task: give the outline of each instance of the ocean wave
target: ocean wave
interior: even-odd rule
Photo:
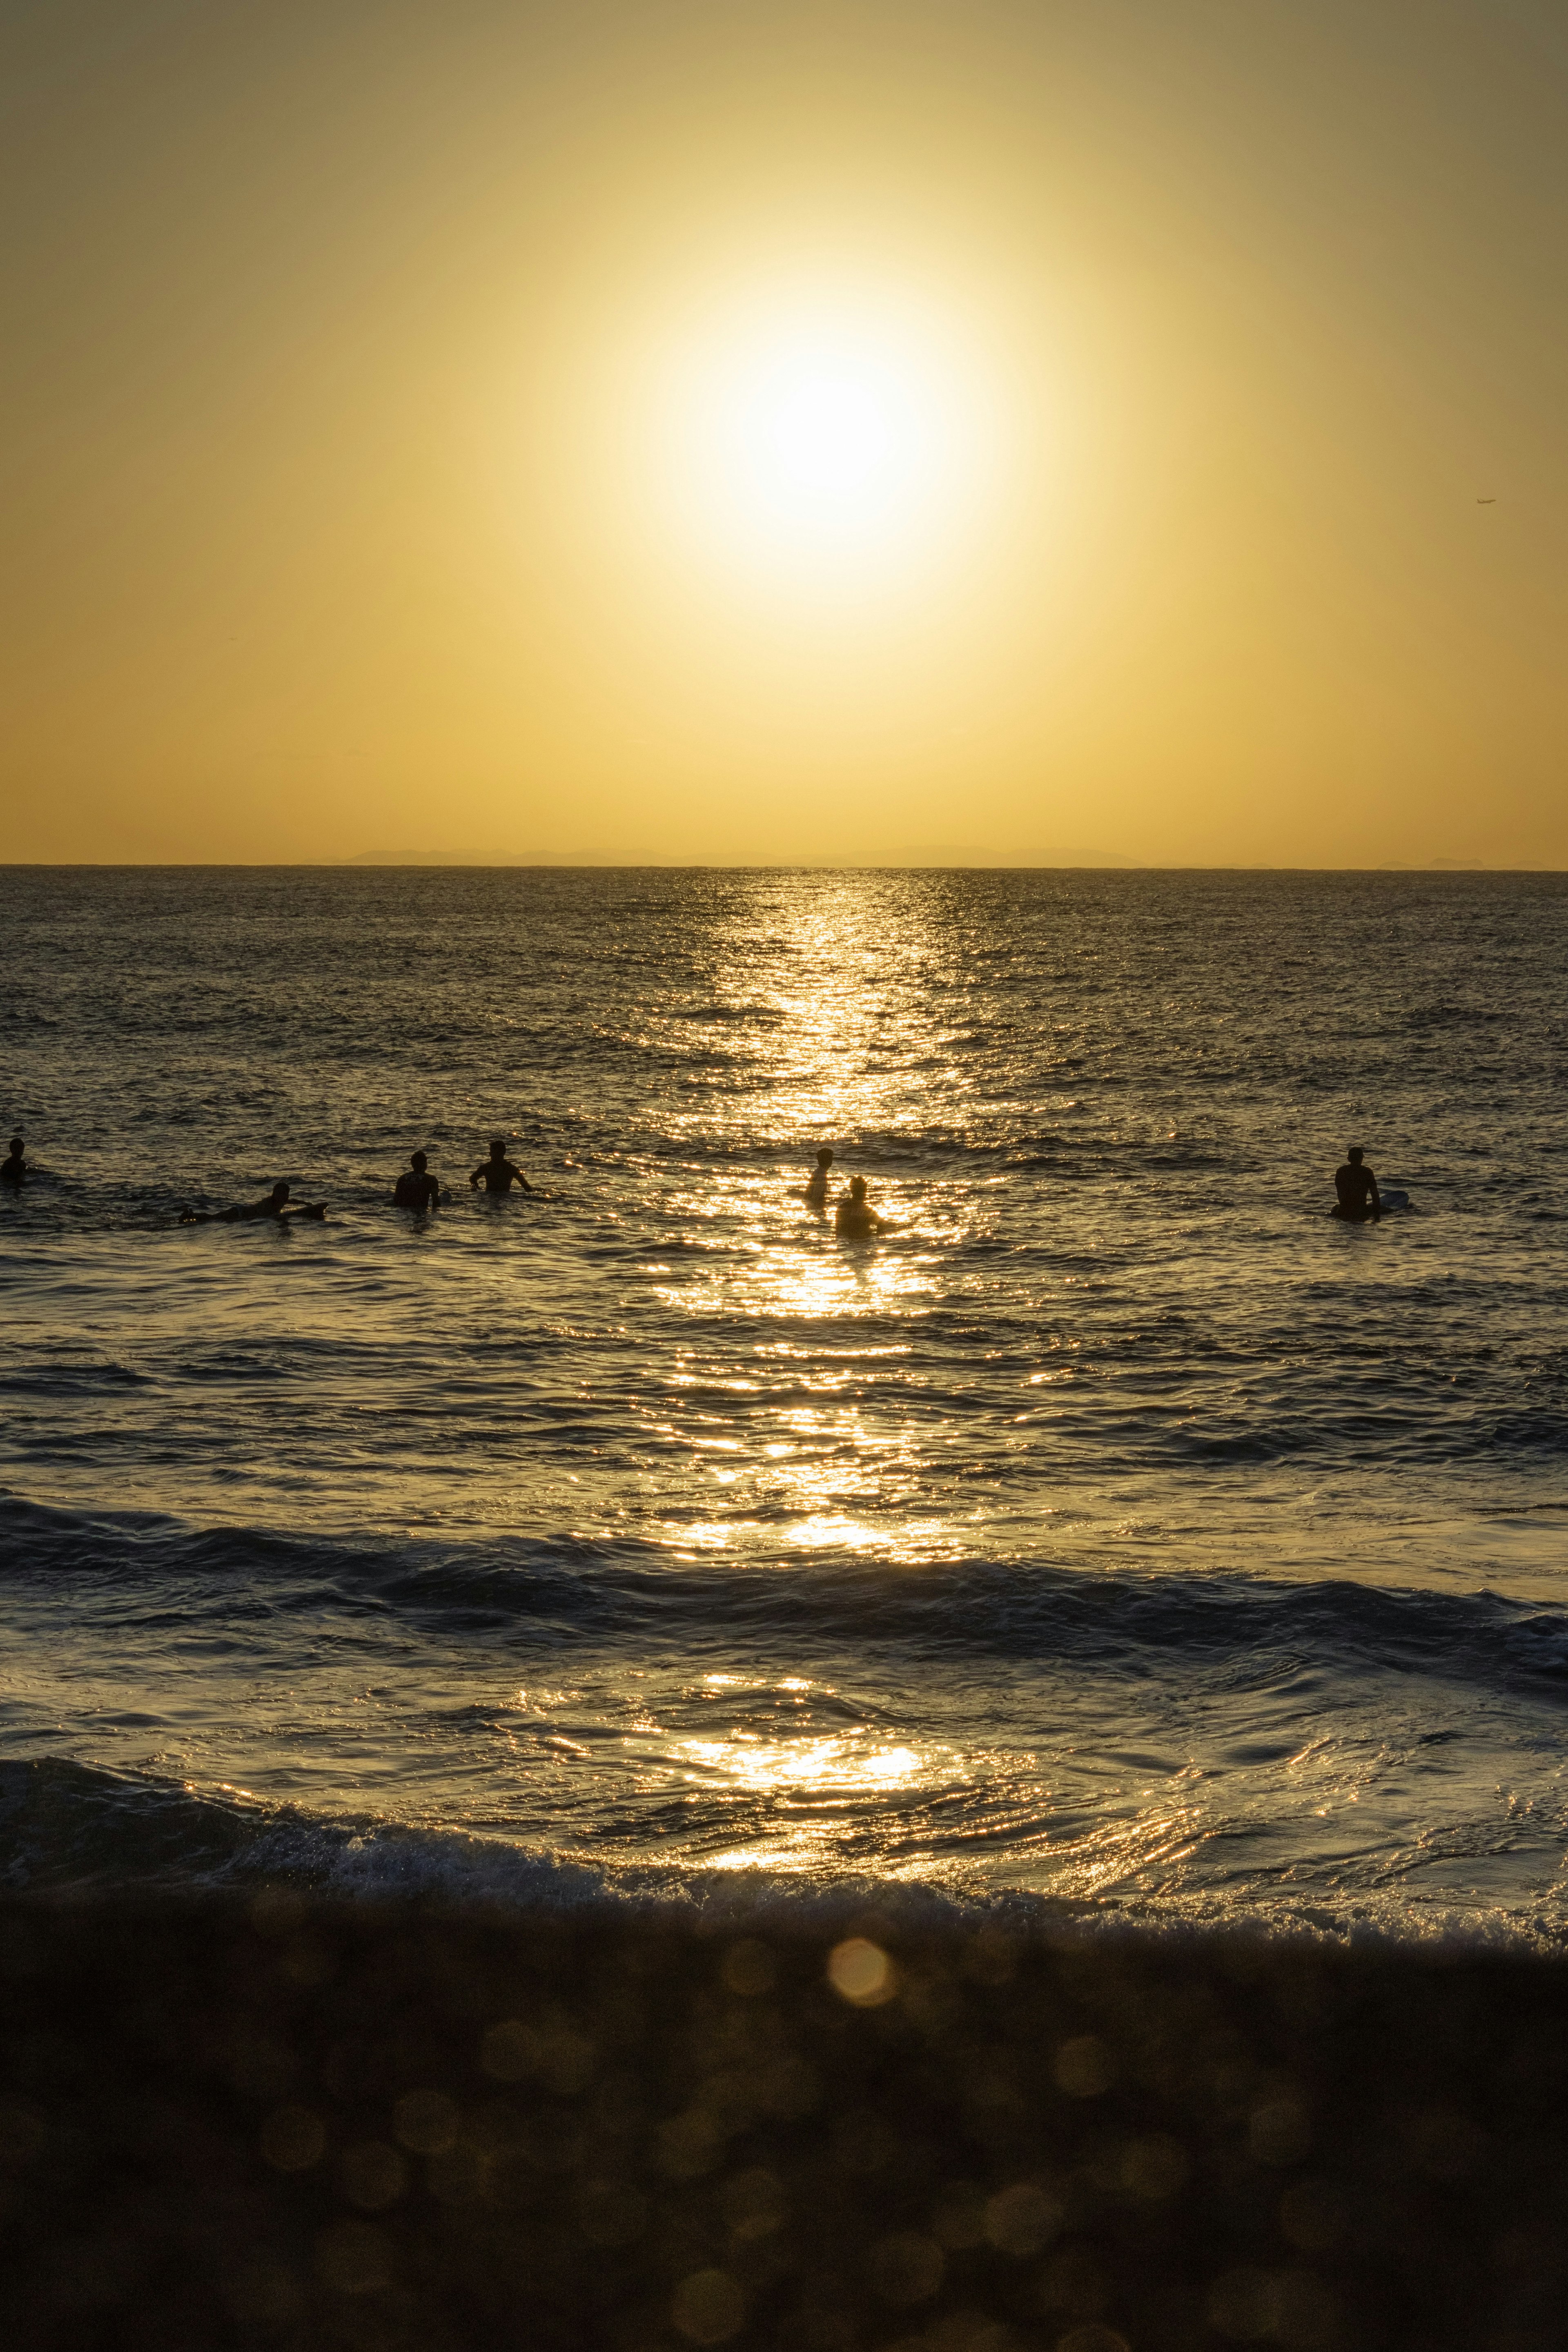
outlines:
[[[149,1512],[80,1514],[0,1496],[0,1579],[112,1579],[123,1606],[140,1584],[155,1610],[230,1590],[273,1612],[332,1603],[401,1615],[442,1629],[560,1637],[656,1635],[668,1646],[721,1638],[784,1644],[803,1654],[821,1641],[852,1648],[895,1644],[907,1660],[1005,1657],[1136,1676],[1153,1663],[1275,1673],[1292,1656],[1338,1672],[1426,1677],[1551,1700],[1568,1696],[1568,1612],[1489,1591],[1441,1592],[1343,1579],[1300,1580],[1254,1574],[1084,1569],[1043,1559],[1012,1565],[967,1560],[899,1565],[841,1549],[815,1549],[779,1564],[676,1557],[647,1541],[563,1535],[551,1541],[489,1534],[460,1542],[417,1535],[331,1539],[247,1526],[196,1528]]]

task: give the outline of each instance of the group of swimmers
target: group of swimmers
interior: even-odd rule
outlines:
[[[292,1202],[290,1183],[280,1180],[263,1199],[213,1211],[182,1208],[178,1221],[182,1225],[217,1222],[227,1223],[298,1219],[324,1220],[327,1212],[325,1202]],[[450,1194],[428,1171],[427,1156],[423,1150],[413,1153],[409,1169],[395,1181],[393,1195],[394,1205],[423,1213],[450,1199]],[[469,1174],[470,1188],[505,1194],[514,1184],[526,1193],[540,1197],[521,1169],[508,1158],[505,1141],[500,1138],[490,1141],[488,1157]],[[0,1166],[0,1181],[19,1187],[31,1173],[26,1161],[24,1138],[18,1135],[11,1137],[8,1155]]]
[[[183,1224],[325,1218],[325,1203],[292,1203],[290,1184],[279,1181],[264,1199],[213,1212],[183,1209],[178,1221]],[[411,1155],[409,1168],[395,1179],[393,1205],[421,1215],[451,1200],[451,1193],[429,1170],[427,1153],[418,1150]],[[869,1207],[865,1178],[857,1176],[835,1207],[834,1228],[839,1237],[870,1238],[889,1229],[889,1222]],[[521,1169],[508,1156],[504,1139],[493,1139],[487,1158],[469,1173],[469,1189],[504,1195],[514,1186],[531,1197],[541,1197]],[[817,1151],[817,1165],[805,1190],[807,1202],[821,1213],[826,1213],[828,1174],[836,1155],[826,1146]],[[20,1139],[12,1145],[20,1172]]]
[[[399,1176],[394,1189],[394,1205],[422,1213],[451,1199],[451,1193],[428,1171],[427,1155],[422,1150],[412,1154],[409,1170]],[[507,1157],[505,1140],[497,1138],[489,1143],[488,1158],[471,1171],[468,1181],[471,1190],[482,1189],[490,1193],[505,1194],[514,1183],[525,1193],[540,1197],[521,1169]]]
[[[178,1222],[183,1224],[219,1222],[227,1223],[301,1218],[321,1221],[326,1216],[325,1203],[291,1204],[291,1187],[280,1181],[264,1199],[208,1213],[184,1208]],[[450,1193],[428,1170],[428,1156],[420,1150],[412,1155],[409,1169],[398,1177],[393,1190],[393,1205],[422,1214],[451,1199]],[[489,1144],[489,1156],[470,1173],[469,1187],[493,1193],[506,1193],[514,1183],[524,1192],[538,1195],[520,1168],[508,1158],[504,1140],[497,1138]]]
[[[1364,1162],[1364,1149],[1352,1146],[1333,1178],[1337,1202],[1331,1215],[1352,1223],[1376,1220],[1383,1214],[1383,1202],[1375,1174]],[[325,1220],[325,1203],[292,1203],[290,1184],[279,1181],[264,1199],[213,1212],[182,1209],[181,1224],[300,1219]],[[890,1223],[869,1206],[865,1177],[856,1176],[834,1206],[834,1232],[840,1238],[868,1239],[890,1229]],[[451,1194],[428,1170],[427,1154],[417,1150],[394,1186],[393,1205],[421,1214],[450,1200]],[[520,1168],[508,1157],[504,1139],[493,1139],[487,1158],[469,1173],[469,1189],[505,1195],[514,1184],[524,1193],[540,1197]],[[805,1199],[819,1214],[826,1215],[829,1174],[837,1155],[825,1146],[816,1152],[816,1166],[805,1189]],[[0,1166],[0,1181],[19,1186],[28,1174],[23,1137],[10,1139],[9,1155]]]
[[[232,1223],[297,1218],[325,1219],[325,1203],[290,1204],[290,1185],[280,1181],[263,1200],[215,1212],[182,1211],[179,1222],[184,1224],[215,1222]],[[450,1200],[451,1194],[428,1170],[428,1157],[422,1150],[412,1154],[409,1168],[395,1180],[392,1204],[422,1214]],[[523,1173],[507,1156],[504,1139],[492,1139],[488,1157],[469,1175],[470,1189],[482,1189],[490,1193],[506,1193],[514,1183],[525,1193],[537,1194]]]

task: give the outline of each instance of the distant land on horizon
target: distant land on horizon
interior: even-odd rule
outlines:
[[[1170,866],[1096,849],[1050,848],[1012,857],[991,854],[972,845],[921,845],[879,859],[846,857],[748,859],[657,857],[584,852],[557,856],[494,854],[427,850],[367,851],[338,863],[352,866],[405,868],[438,867],[570,869],[654,866],[679,869],[820,871],[957,869],[1012,871],[1052,870],[1199,871],[1368,871],[1388,873],[1554,872],[1562,869],[1547,866],[1491,866],[1479,860],[1438,856],[1426,861],[1384,861],[1373,866],[1278,866],[1263,865],[1207,865],[1198,860]]]
[[[998,856],[973,845],[920,844],[879,859],[839,856],[749,859],[658,857],[586,852],[554,856],[460,853],[430,850],[367,851],[340,862],[355,866],[412,866],[578,867],[637,866],[729,867],[792,870],[949,867],[1021,869],[1058,866],[1142,869],[1145,862],[1095,849],[1047,849],[1025,856]]]

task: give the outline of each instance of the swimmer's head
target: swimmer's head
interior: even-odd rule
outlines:
[[[858,1200],[864,1198],[866,1191],[866,1180],[859,1175],[851,1180],[850,1189],[852,1197]]]
[[[1363,1158],[1363,1149],[1360,1147],[1350,1147],[1347,1155],[1349,1161],[1352,1164],[1360,1164]]]
[[[817,1150],[816,1158],[818,1166],[825,1170],[833,1163],[835,1155],[831,1149],[825,1147]]]
[[[422,1150],[416,1150],[411,1157],[411,1165],[416,1171],[423,1173],[427,1164],[427,1155]]]
[[[289,1199],[290,1188],[289,1182],[280,1181],[275,1184],[270,1196],[274,1202],[281,1202]]]
[[[500,1159],[504,1157],[505,1151],[505,1143],[503,1139],[491,1139],[489,1148],[491,1159]]]
[[[21,1156],[24,1150],[24,1141],[21,1136],[13,1136],[10,1139],[9,1150],[13,1155]]]

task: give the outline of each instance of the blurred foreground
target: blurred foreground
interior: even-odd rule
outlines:
[[[0,2212],[5,2245],[0,2333],[12,2352],[274,2347],[773,2347],[783,2352],[1150,2352],[1248,2342],[1313,2347],[1546,2347],[1560,2340],[1563,2187],[1568,2173],[1568,1978],[1556,1965],[1259,1949],[1234,1937],[1015,1944],[992,1932],[910,1940],[868,1916],[858,1937],[726,1939],[644,1921],[554,1926],[479,1910],[345,1904],[273,1890],[237,1902],[14,1901],[0,1911]]]

